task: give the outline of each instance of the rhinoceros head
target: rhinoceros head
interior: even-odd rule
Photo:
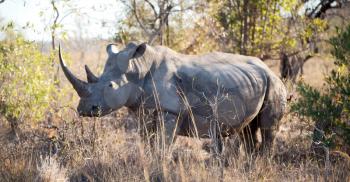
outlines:
[[[87,77],[87,82],[80,80],[67,68],[61,55],[61,51],[59,47],[59,58],[62,69],[65,75],[79,96],[80,100],[77,109],[80,115],[92,117],[97,116],[102,116],[120,108],[125,105],[131,100],[135,100],[135,98],[130,98],[131,94],[135,97],[135,93],[140,91],[135,82],[132,82],[127,78],[138,73],[135,70],[130,62],[135,58],[142,56],[146,49],[146,44],[142,44],[138,45],[134,43],[129,43],[125,49],[119,52],[116,51],[116,46],[112,44],[108,45],[106,49],[108,54],[108,58],[103,72],[100,77],[95,76],[87,66],[85,66]]]

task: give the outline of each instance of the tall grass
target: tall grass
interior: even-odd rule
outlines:
[[[23,125],[18,140],[15,141],[8,137],[5,129],[1,131],[0,143],[1,147],[0,158],[0,181],[220,181],[220,167],[214,159],[214,155],[203,149],[204,143],[210,141],[200,140],[195,138],[179,137],[170,149],[153,147],[138,134],[138,122],[123,110],[110,116],[102,118],[78,118],[72,113],[63,117],[56,117],[54,121],[58,127],[57,129],[47,129],[40,127],[33,128]],[[290,114],[284,118],[281,130],[278,135],[274,152],[270,155],[263,154],[247,155],[242,151],[237,153],[233,152],[236,147],[233,141],[227,142],[224,156],[225,162],[223,170],[223,181],[340,181],[349,181],[349,161],[337,154],[329,154],[328,162],[319,157],[315,157],[309,150],[311,139],[307,133],[311,133],[307,128],[301,131],[296,125],[305,128],[297,118]],[[7,123],[2,121],[0,127],[5,128]]]

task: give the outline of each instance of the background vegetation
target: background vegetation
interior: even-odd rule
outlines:
[[[11,124],[12,129],[16,128],[19,122],[37,122],[45,119],[46,112],[52,112],[51,107],[56,104],[56,100],[53,98],[59,98],[58,91],[55,85],[53,74],[54,70],[52,64],[52,60],[55,54],[46,55],[39,51],[35,44],[25,40],[23,36],[8,28],[5,39],[1,41],[0,50],[0,70],[1,76],[0,80],[1,85],[0,96],[0,112]]]
[[[350,17],[350,2],[325,0],[320,1],[278,0],[185,0],[120,0],[123,17],[108,24],[102,17],[101,26],[113,26],[115,31],[107,38],[92,38],[83,36],[84,25],[76,24],[79,31],[71,33],[66,30],[66,26],[62,21],[68,16],[79,16],[82,23],[84,17],[94,19],[78,6],[79,1],[71,0],[51,0],[48,9],[40,10],[39,17],[48,19],[46,41],[31,41],[23,34],[37,25],[29,25],[20,28],[13,22],[6,22],[0,19],[1,32],[0,53],[0,181],[219,181],[223,171],[225,181],[319,181],[350,181],[350,28],[348,24]],[[138,122],[135,116],[124,108],[103,118],[84,118],[78,117],[75,110],[78,99],[58,67],[57,52],[57,43],[62,42],[68,60],[73,71],[79,76],[83,76],[83,65],[87,64],[99,74],[102,70],[106,59],[105,46],[112,41],[122,47],[132,40],[143,41],[153,45],[165,45],[179,52],[189,54],[199,54],[211,51],[221,51],[256,56],[262,59],[274,72],[282,77],[289,90],[289,106],[288,111],[282,120],[273,154],[248,155],[243,152],[233,153],[236,141],[228,141],[225,156],[225,168],[220,168],[213,156],[205,150],[211,144],[206,140],[180,137],[169,151],[158,149],[152,150],[137,134]],[[105,11],[118,8],[111,6],[101,7]],[[11,0],[0,1],[0,7]],[[53,15],[47,16],[50,11]]]
[[[350,69],[349,65],[350,51],[350,25],[344,31],[338,30],[338,35],[330,39],[330,43],[333,47],[331,52],[335,59],[336,59],[334,63],[336,66],[326,78],[326,84],[323,86],[321,91],[314,88],[302,82],[299,83],[297,89],[300,94],[300,98],[292,105],[292,110],[303,116],[311,118],[315,123],[315,128],[313,138],[315,144],[330,148],[335,148],[349,153],[350,141],[350,97]]]

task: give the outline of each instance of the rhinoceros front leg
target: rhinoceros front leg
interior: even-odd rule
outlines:
[[[176,139],[176,135],[179,133],[182,122],[181,118],[177,115],[172,113],[166,112],[158,112],[157,116],[158,115],[156,123],[157,123],[157,142],[163,147],[171,145],[175,140]]]

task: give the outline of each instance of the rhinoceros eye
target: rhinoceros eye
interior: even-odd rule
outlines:
[[[116,88],[117,86],[117,84],[113,81],[111,81],[108,86],[111,88]]]

